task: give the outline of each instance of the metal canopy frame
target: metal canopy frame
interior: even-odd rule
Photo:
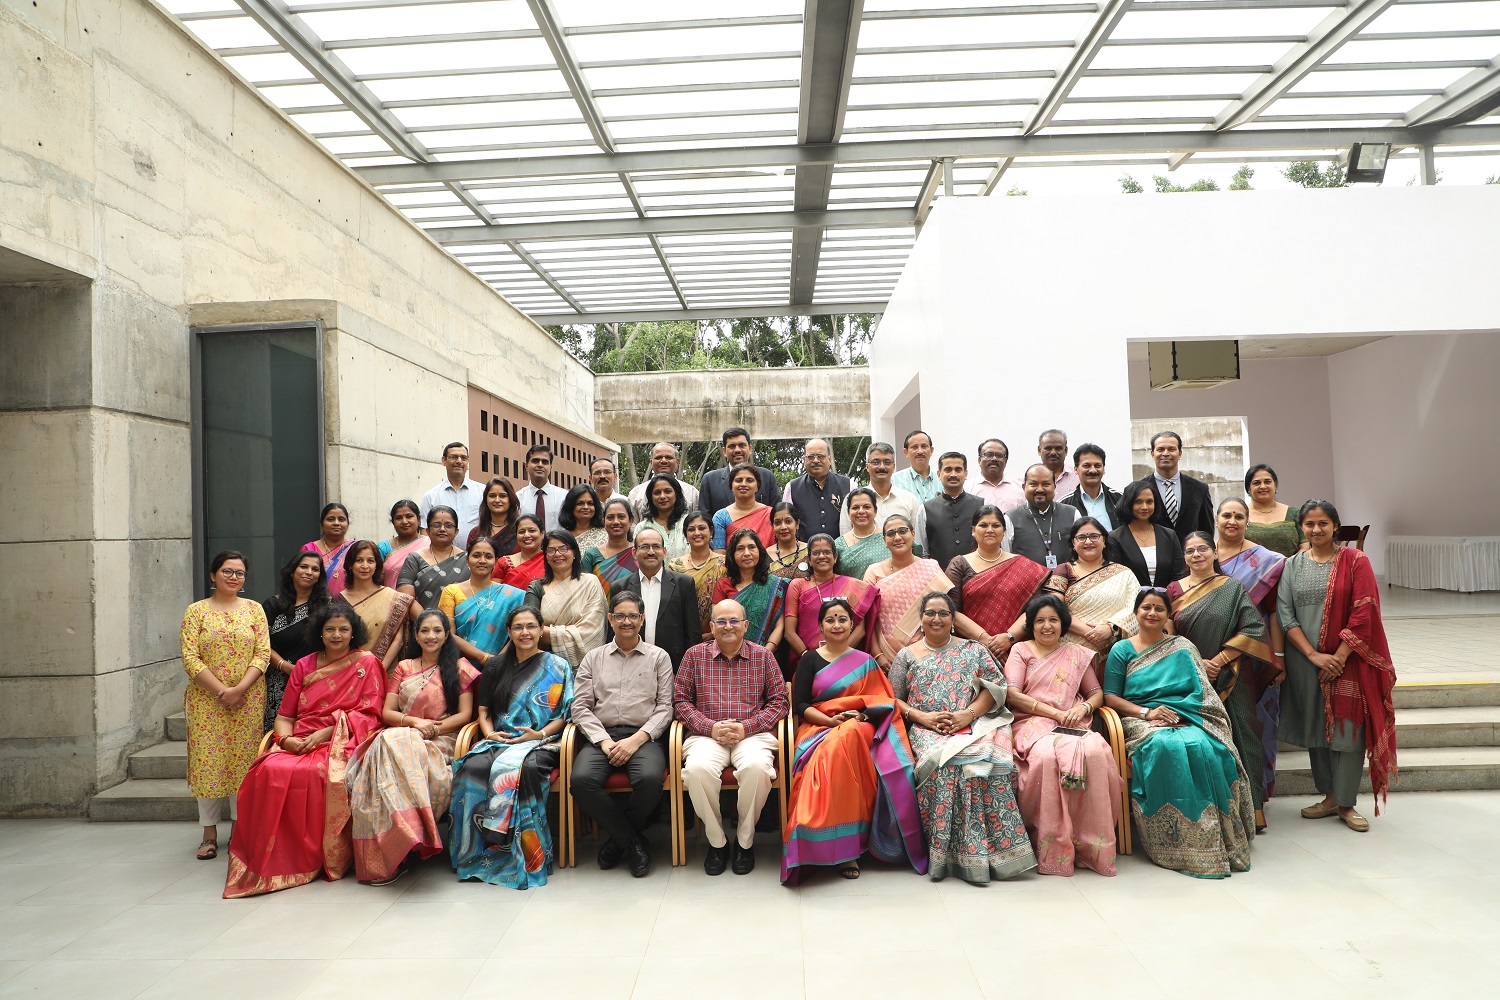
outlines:
[[[677,0],[369,0],[162,0],[202,40],[310,134],[517,306],[547,324],[881,311],[919,229],[939,197],[991,196],[1014,171],[1098,167],[1131,170],[1336,158],[1354,142],[1386,142],[1419,158],[1423,183],[1437,179],[1434,155],[1470,157],[1500,147],[1500,0],[993,0],[943,6],[935,0],[754,0],[716,18]]]

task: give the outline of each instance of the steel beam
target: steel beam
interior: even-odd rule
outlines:
[[[883,314],[887,303],[883,301],[853,301],[790,305],[782,304],[677,310],[613,310],[605,312],[581,314],[532,313],[529,317],[541,325],[568,325],[622,322],[667,322],[681,320],[701,320],[787,316],[863,314]]]
[[[1445,90],[1441,96],[1431,98],[1410,111],[1399,124],[1418,126],[1461,124],[1482,117],[1500,106],[1500,56],[1496,56],[1486,68],[1476,69]]]
[[[480,244],[513,241],[533,241],[681,235],[794,230],[799,226],[863,228],[908,226],[914,224],[914,212],[907,208],[808,212],[778,212],[651,217],[642,219],[606,219],[430,228],[425,231],[433,238],[446,245]]]
[[[1032,134],[1045,127],[1053,120],[1098,53],[1108,41],[1112,32],[1132,4],[1134,0],[1108,0],[1101,8],[1096,18],[1077,40],[1068,59],[1060,69],[1047,93],[1042,98],[1036,111],[1023,128],[1024,134]]]

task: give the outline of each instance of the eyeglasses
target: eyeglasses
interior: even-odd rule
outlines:
[[[644,615],[637,613],[611,613],[609,616],[612,620],[624,622],[638,622],[644,619]]]
[[[983,459],[995,459],[1004,460],[1008,459],[1008,455],[1000,452],[988,451],[990,452],[982,452],[979,456]]]
[[[222,569],[218,572],[223,576],[230,579],[238,579],[246,577],[246,570]]]
[[[899,527],[894,529],[888,529],[883,532],[885,538],[895,538],[907,535],[911,533],[911,529],[906,527]]]
[[[952,618],[953,613],[945,609],[935,609],[933,610],[924,610],[920,615],[924,618],[939,619]]]
[[[664,545],[657,543],[649,543],[637,542],[634,548],[638,551],[656,551],[664,549]]]
[[[717,618],[713,620],[712,624],[718,627],[734,627],[745,621],[745,619],[737,618]]]
[[[551,556],[557,556],[571,553],[571,549],[564,546],[553,546],[546,549],[546,555]]]
[[[1085,534],[1080,534],[1075,536],[1074,541],[1078,542],[1101,541],[1104,536],[1098,533],[1089,533]]]

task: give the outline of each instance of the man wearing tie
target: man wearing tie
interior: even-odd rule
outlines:
[[[1156,510],[1152,517],[1152,522],[1173,530],[1181,541],[1195,531],[1204,531],[1214,538],[1214,519],[1212,498],[1207,484],[1195,478],[1184,475],[1178,470],[1183,448],[1180,435],[1173,431],[1159,431],[1151,437],[1151,455],[1156,472],[1145,480],[1156,495]]]
[[[644,619],[640,634],[643,641],[665,650],[675,673],[686,650],[701,641],[701,627],[695,585],[690,577],[664,568],[666,551],[661,533],[653,526],[644,526],[637,531],[634,543],[638,571],[618,583],[614,589],[619,592],[629,592],[641,596]]]
[[[526,454],[525,466],[529,483],[516,492],[520,512],[532,514],[542,521],[544,531],[560,527],[558,519],[567,491],[549,482],[553,461],[552,451],[545,445],[538,444],[530,447]]]

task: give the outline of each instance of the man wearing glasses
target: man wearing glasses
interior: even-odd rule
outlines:
[[[968,489],[988,504],[992,504],[1003,513],[1026,502],[1026,496],[1019,484],[1005,477],[1005,469],[1009,458],[1008,446],[999,439],[988,439],[979,446],[978,453],[980,477],[969,482]]]
[[[614,585],[616,592],[635,593],[641,600],[644,619],[641,633],[643,641],[664,650],[675,672],[687,650],[701,641],[701,628],[694,582],[690,577],[664,568],[666,549],[660,532],[655,527],[645,526],[637,531],[634,547],[638,571]]]
[[[731,862],[736,875],[748,874],[754,867],[753,844],[756,824],[775,778],[776,724],[788,714],[786,683],[769,649],[744,639],[748,624],[743,606],[728,599],[713,607],[713,640],[693,646],[683,658],[675,683],[674,711],[687,733],[681,775],[710,846],[703,864],[706,873],[717,877]],[[732,766],[738,787],[737,806],[738,818],[733,843],[726,837],[719,803],[724,768]]]
[[[895,448],[886,442],[874,442],[866,450],[866,469],[870,477],[870,486],[877,495],[875,525],[884,525],[886,518],[898,513],[910,521],[915,532],[913,549],[919,556],[924,553],[926,541],[925,512],[922,504],[913,493],[892,485],[892,477],[895,470]],[[840,513],[839,535],[846,534],[853,529],[848,515],[846,499]]]
[[[644,832],[662,796],[667,756],[658,741],[672,718],[673,672],[665,651],[640,639],[644,617],[641,596],[620,590],[611,597],[609,619],[615,639],[586,653],[576,673],[572,718],[587,740],[573,763],[570,790],[581,811],[598,823],[602,832],[597,861],[601,870],[613,869],[624,857],[634,878],[647,876],[652,863]],[[623,800],[604,791],[603,785],[615,770],[625,770],[632,790]]]
[[[803,460],[805,473],[787,483],[782,499],[793,505],[799,522],[798,537],[804,542],[819,533],[839,535],[840,510],[851,488],[850,479],[833,471],[831,445],[824,439],[809,439],[804,448]]]

